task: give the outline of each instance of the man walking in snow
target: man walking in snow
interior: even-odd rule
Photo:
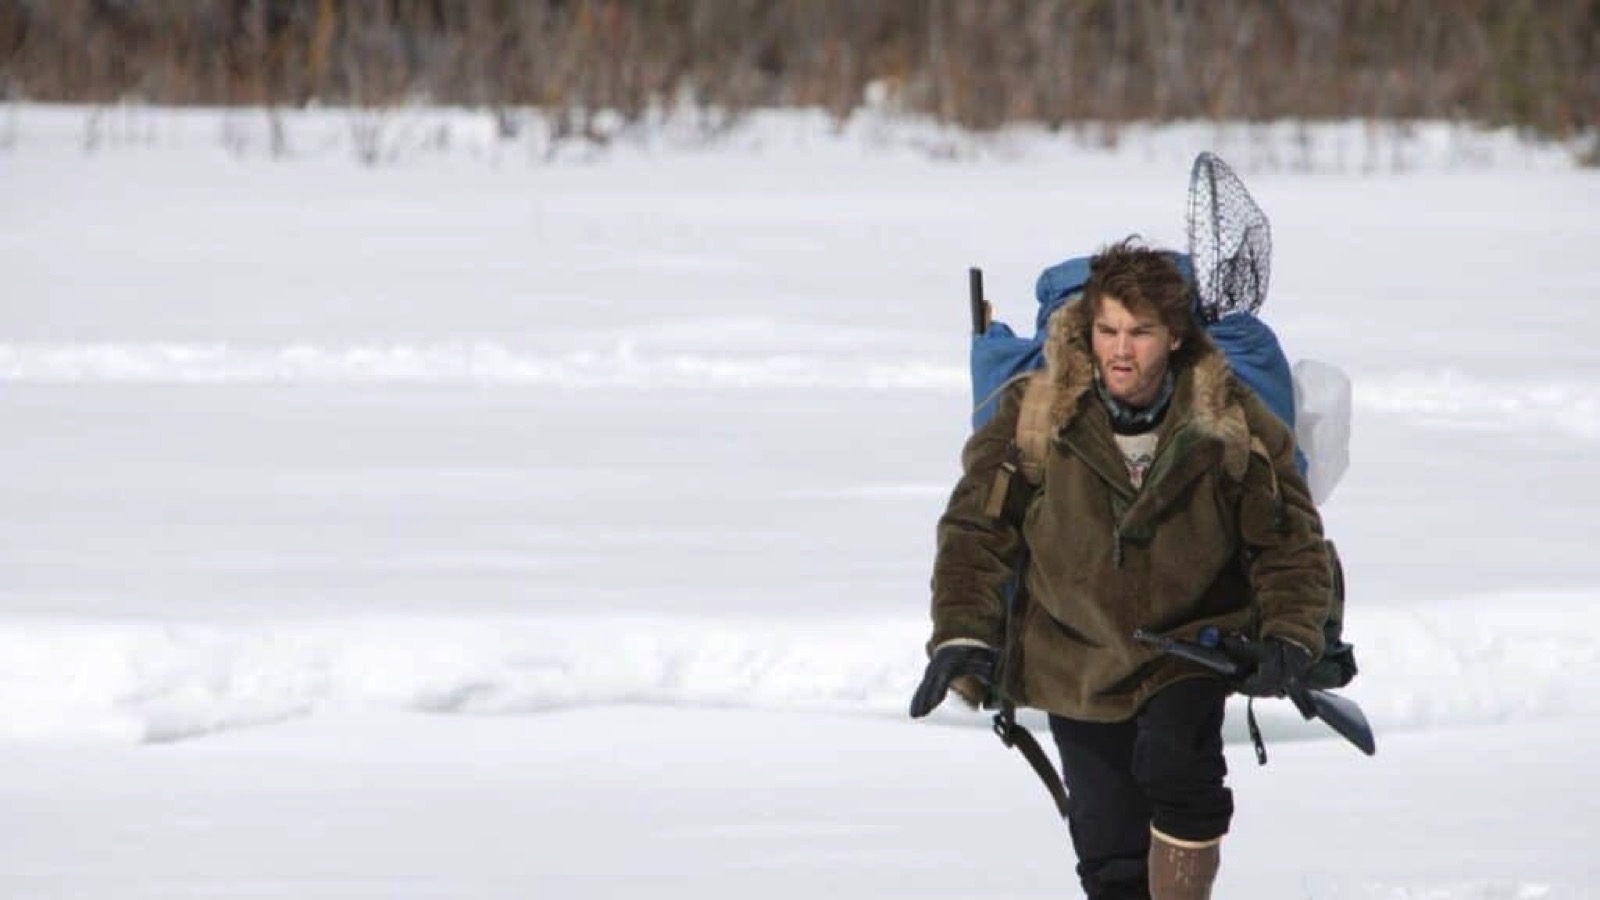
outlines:
[[[1190,286],[1167,254],[1126,240],[1094,257],[1083,293],[1053,314],[1045,347],[1046,367],[1008,388],[994,417],[974,434],[963,451],[964,472],[938,525],[929,665],[910,712],[924,717],[953,689],[974,705],[998,696],[1048,713],[1068,792],[1067,811],[1082,886],[1091,900],[1202,900],[1209,897],[1233,811],[1221,734],[1226,696],[1235,688],[1256,696],[1282,696],[1321,652],[1330,589],[1330,566],[1319,517],[1294,461],[1294,435],[1236,377],[1195,316]],[[1211,628],[1254,638],[1261,661],[1246,683],[1236,684],[1133,640],[1135,630],[1192,640]],[[1021,585],[1008,629],[1005,593],[1015,573]]]

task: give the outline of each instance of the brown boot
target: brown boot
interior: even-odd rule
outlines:
[[[1212,887],[1220,865],[1220,838],[1205,842],[1182,841],[1153,830],[1148,862],[1150,893],[1152,900],[1210,900]]]

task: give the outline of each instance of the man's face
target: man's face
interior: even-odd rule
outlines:
[[[1102,296],[1092,327],[1092,345],[1094,358],[1102,380],[1111,396],[1122,403],[1138,408],[1149,406],[1158,397],[1171,354],[1181,343],[1153,313],[1135,316],[1117,298]]]

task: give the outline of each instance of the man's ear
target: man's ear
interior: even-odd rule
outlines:
[[[1182,346],[1183,338],[1174,336],[1169,347],[1169,352],[1175,352]]]

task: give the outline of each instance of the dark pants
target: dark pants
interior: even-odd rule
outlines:
[[[1194,677],[1159,690],[1132,719],[1115,723],[1092,723],[1050,716],[1051,731],[1061,755],[1064,780],[1069,793],[1069,825],[1078,860],[1077,872],[1090,900],[1120,900],[1149,897],[1146,863],[1152,826],[1168,836],[1190,841],[1208,841],[1226,834],[1233,811],[1232,793],[1224,784],[1226,769],[1221,732],[1228,688],[1221,680]]]

